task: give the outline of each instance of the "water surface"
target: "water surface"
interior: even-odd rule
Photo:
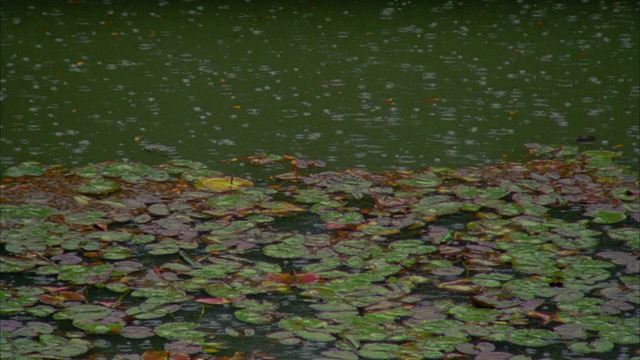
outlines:
[[[302,158],[325,160],[332,169],[359,167],[374,170],[423,167],[428,165],[461,166],[519,159],[523,142],[572,143],[577,136],[596,136],[593,148],[621,150],[637,168],[638,142],[638,2],[492,3],[425,5],[419,2],[345,2],[339,6],[326,2],[196,2],[162,1],[156,4],[101,1],[46,2],[2,1],[1,169],[21,161],[36,160],[43,163],[71,165],[126,159],[157,164],[172,156],[216,164],[222,160],[259,153],[292,154]]]

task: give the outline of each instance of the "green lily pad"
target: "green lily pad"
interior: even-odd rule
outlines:
[[[44,167],[39,163],[34,161],[25,162],[21,163],[16,166],[9,167],[4,173],[4,176],[17,178],[27,176],[31,176],[35,177],[44,175]]]
[[[369,344],[364,344],[357,352],[358,355],[366,359],[396,359],[400,350],[400,346],[396,344],[380,343],[373,343]]]
[[[389,249],[405,254],[420,255],[436,252],[437,251],[437,247],[430,245],[424,245],[424,242],[421,240],[415,240],[401,240],[393,242],[389,245]]]
[[[545,346],[551,344],[555,342],[559,339],[559,335],[553,332],[547,330],[541,329],[520,329],[515,331],[508,336],[508,341],[514,344],[522,346],[527,346],[534,347]]]
[[[108,223],[107,219],[103,218],[108,214],[100,211],[87,211],[85,212],[80,212],[72,214],[65,216],[65,221],[70,224],[91,225],[98,223]]]
[[[160,216],[165,216],[169,214],[170,213],[170,209],[164,204],[154,204],[150,206],[146,209],[153,215]]]
[[[182,309],[179,305],[173,304],[166,305],[164,304],[174,302],[175,299],[172,299],[152,297],[138,306],[131,307],[126,310],[126,314],[137,319],[146,320],[151,319],[164,318],[167,314],[171,314]],[[175,300],[180,302],[180,299]],[[186,302],[186,299],[182,300]]]
[[[318,189],[300,189],[295,197],[296,202],[305,203],[318,203],[325,202],[330,200],[330,196],[325,191]]]
[[[118,316],[108,316],[98,319],[94,319],[78,318],[73,320],[73,324],[74,326],[83,330],[88,333],[99,334],[118,333],[120,329],[124,327],[126,323],[122,317]]]
[[[268,324],[274,321],[274,316],[270,313],[258,310],[248,309],[242,309],[235,312],[234,314],[237,319],[244,322],[252,324]]]
[[[302,258],[307,257],[310,253],[308,249],[304,246],[300,245],[280,244],[271,244],[273,245],[268,245],[263,248],[263,251],[265,255],[276,258],[288,259],[289,258]]]
[[[93,284],[102,283],[109,279],[111,273],[115,268],[115,266],[111,264],[103,264],[90,267],[79,265],[64,265],[60,267],[60,271],[58,275],[58,280],[63,281],[68,281],[74,284]]]
[[[478,195],[478,188],[474,186],[469,186],[461,185],[454,188],[453,189],[454,193],[459,197],[465,199],[475,199]]]
[[[192,342],[198,342],[203,340],[209,336],[204,332],[195,330],[198,326],[198,324],[190,322],[170,322],[155,327],[153,331],[156,335],[171,340],[180,340]]]
[[[52,215],[58,212],[57,210],[43,205],[37,205],[25,205],[21,206],[7,205],[3,205],[0,209],[0,221],[18,220],[27,219],[42,219]]]
[[[490,309],[478,308],[466,306],[458,306],[449,310],[448,313],[453,315],[456,319],[467,322],[480,323],[490,323],[496,320],[499,315],[501,315],[501,311]]]
[[[596,223],[607,224],[611,224],[620,222],[626,220],[626,215],[622,213],[616,212],[601,211],[597,211],[592,214],[595,216],[593,220]]]
[[[640,250],[640,236],[637,228],[623,227],[624,228],[611,229],[607,231],[607,235],[611,238],[615,240],[622,241],[629,245],[633,249],[637,251]]]
[[[112,181],[101,179],[96,179],[88,182],[83,185],[78,186],[75,190],[79,193],[89,195],[106,195],[120,190],[120,187],[118,183]]]
[[[28,322],[22,327],[14,331],[10,334],[14,337],[33,337],[37,336],[41,334],[49,334],[54,331],[54,327],[50,324],[39,322]]]
[[[59,320],[64,320],[68,319],[75,320],[93,320],[105,318],[113,312],[113,310],[99,305],[84,304],[70,307],[53,315],[54,319]]]
[[[67,339],[51,334],[47,334],[39,336],[39,342],[45,346],[35,351],[35,356],[45,358],[66,358],[78,356],[84,354],[90,350],[90,343],[88,340],[80,339]]]
[[[581,353],[599,353],[608,352],[614,349],[614,345],[612,342],[605,340],[598,339],[590,343],[582,342],[574,343],[568,346],[570,349],[576,352]]]
[[[321,219],[327,223],[327,228],[335,228],[342,225],[356,225],[361,223],[365,221],[363,216],[361,214],[354,212],[349,212],[345,214],[335,211],[331,211],[321,214]]]
[[[296,331],[306,329],[316,329],[325,327],[328,325],[326,321],[321,320],[312,318],[304,318],[296,316],[288,318],[282,319],[278,324],[279,327],[286,330]]]
[[[0,273],[12,273],[23,272],[35,268],[38,262],[34,259],[10,258],[12,257],[0,256]]]

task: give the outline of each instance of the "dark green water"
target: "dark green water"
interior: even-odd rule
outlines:
[[[223,1],[207,2],[185,1],[132,2],[118,1],[0,1],[0,171],[25,160],[70,166],[113,160],[130,160],[154,164],[177,158],[200,161],[238,175],[260,176],[256,171],[220,161],[261,153],[290,154],[303,159],[326,161],[328,169],[364,168],[375,171],[403,168],[416,169],[431,165],[457,167],[520,159],[524,143],[574,144],[577,136],[596,136],[596,141],[584,148],[622,151],[626,163],[637,170],[640,153],[638,39],[640,7],[637,1],[541,2],[443,2],[436,5],[396,1],[311,2],[303,1]],[[258,337],[238,339],[237,348],[256,349],[286,358],[289,349],[271,348]],[[123,353],[140,352],[159,344],[145,343],[141,346],[124,343],[106,343]],[[228,312],[207,325],[220,328],[244,326]],[[562,358],[562,348],[545,348],[528,352],[535,357]],[[319,344],[296,350],[295,356],[308,359],[320,352]],[[526,349],[504,348],[515,353],[527,353]],[[258,335],[270,330],[258,327]]]
[[[639,136],[638,3],[633,1],[572,3],[456,2],[428,5],[418,2],[307,2],[285,1],[261,2],[97,2],[1,1],[1,169],[26,160],[68,165],[127,159],[155,164],[173,156],[216,164],[221,160],[258,153],[292,154],[305,159],[322,159],[333,169],[356,167],[371,169],[416,168],[431,165],[460,166],[518,159],[524,142],[573,143],[577,136],[596,136],[591,148],[604,149],[620,148],[627,162],[637,168]],[[161,145],[161,153],[144,151],[147,145]]]

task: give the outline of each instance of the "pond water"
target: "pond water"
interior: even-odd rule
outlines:
[[[156,3],[112,1],[0,1],[0,105],[0,173],[26,160],[73,167],[113,160],[119,161],[111,171],[127,173],[124,163],[165,164],[170,158],[201,162],[213,169],[254,180],[288,171],[288,164],[255,168],[233,159],[263,154],[289,154],[301,160],[323,160],[327,170],[364,169],[375,172],[441,166],[456,168],[520,160],[526,143],[569,144],[584,150],[606,150],[624,153],[617,161],[637,171],[640,152],[638,40],[640,5],[632,1],[599,1],[539,3],[513,2],[444,2],[435,6],[411,1],[344,2],[339,5],[325,1],[160,1]],[[225,354],[250,349],[279,357],[313,358],[331,346],[309,340],[290,348],[263,337],[274,330],[274,325],[248,325],[234,317],[235,308],[227,304],[202,316],[202,306],[192,304],[172,313],[171,321],[199,323],[230,344]],[[298,231],[306,237],[328,233],[323,209],[270,223],[252,219],[265,233]],[[93,336],[92,354],[140,353],[167,343],[158,337],[142,340],[114,339],[110,334]],[[559,344],[537,348],[497,341],[500,350],[540,358],[582,357]],[[308,316],[315,312],[296,294],[269,293],[262,300],[279,304],[278,312]],[[271,262],[284,272],[309,268],[307,260],[270,260],[260,251],[242,252],[230,245],[233,260]],[[44,265],[43,275],[29,271],[11,275],[3,287],[33,284],[39,289],[56,279]],[[588,224],[599,232],[600,248],[578,247],[583,253],[630,250],[604,236],[610,225]],[[615,348],[589,357],[629,359],[638,353],[637,345],[617,342]],[[185,261],[174,252],[166,258],[141,252],[132,254],[147,267]],[[69,230],[91,238],[94,256],[102,255],[94,222],[84,219],[86,228]],[[435,226],[463,232],[472,215],[439,219]],[[140,183],[140,208],[128,204],[131,217],[155,202]],[[558,218],[574,223],[583,220],[581,202],[576,210],[560,208]],[[88,301],[114,301],[111,291],[93,288]],[[357,195],[335,209],[348,212],[374,204],[361,204]],[[416,287],[418,296],[443,298],[431,284]],[[192,216],[180,199],[171,204],[174,214]],[[626,324],[638,317],[638,303],[624,313]],[[626,217],[620,227],[637,227],[637,212]],[[26,193],[6,195],[40,204],[40,199]],[[187,250],[190,256],[206,260],[208,249]],[[77,328],[58,320],[55,325],[73,335]],[[615,193],[629,204],[638,191]],[[401,236],[429,239],[422,229]],[[42,193],[56,189],[69,178],[61,177]],[[141,321],[150,328],[161,325],[166,319]],[[226,333],[225,329],[255,331],[255,335]],[[98,206],[113,206],[122,199],[115,196]],[[85,198],[69,199],[76,212]],[[626,297],[634,283],[620,272],[615,276],[629,280]],[[285,198],[302,196],[281,188]],[[137,250],[151,248],[142,243],[127,246]],[[107,219],[116,223],[122,220],[110,212]],[[19,232],[34,236],[18,222]],[[15,254],[4,245],[0,255]],[[137,300],[125,299],[125,306],[133,306]],[[588,231],[584,222],[574,232]],[[96,169],[88,168],[74,182]],[[245,195],[251,199],[266,189]],[[32,313],[21,320],[37,319]],[[155,279],[150,269],[145,276]]]
[[[37,2],[1,1],[1,169],[29,159],[48,164],[78,165],[109,160],[132,160],[158,164],[169,158],[185,158],[215,165],[224,160],[261,153],[290,154],[306,159],[322,159],[332,170],[356,167],[377,170],[435,165],[452,167],[519,159],[523,143],[573,144],[577,136],[596,137],[590,148],[623,151],[628,162],[637,169],[639,139],[638,3],[630,1],[538,4],[493,2],[473,3],[444,2],[437,6],[408,1],[319,3],[292,1],[203,3],[190,1],[160,1],[155,5],[106,1]],[[229,169],[241,175],[246,169]]]

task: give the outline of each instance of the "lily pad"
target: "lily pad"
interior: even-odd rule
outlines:
[[[195,185],[196,188],[202,190],[207,190],[215,192],[224,192],[236,190],[245,187],[253,186],[252,182],[244,179],[230,176],[224,176],[220,177],[216,177],[202,178],[197,181]]]
[[[170,322],[154,327],[153,332],[159,336],[171,340],[181,340],[193,342],[198,342],[203,340],[209,336],[205,332],[194,330],[199,326],[195,323],[187,322]]]
[[[120,187],[118,183],[112,181],[101,179],[96,179],[88,182],[83,185],[79,186],[75,189],[78,193],[89,195],[106,195],[120,190]]]
[[[614,345],[612,342],[605,340],[601,340],[599,339],[589,343],[583,342],[574,343],[570,345],[569,348],[574,351],[580,353],[597,353],[608,352],[614,349]]]
[[[255,186],[186,160],[158,166],[111,162],[68,170],[45,167],[46,177],[4,180],[0,213],[0,272],[10,274],[0,285],[1,352],[12,358],[71,358],[90,353],[111,358],[139,358],[141,350],[120,354],[106,344],[106,337],[121,336],[135,349],[164,346],[164,350],[143,352],[144,359],[224,356],[261,342],[266,329],[266,349],[287,346],[291,354],[347,360],[358,358],[440,358],[461,353],[487,359],[511,358],[515,355],[494,350],[495,346],[514,346],[529,354],[543,354],[534,348],[551,346],[552,352],[612,357],[620,345],[632,353],[640,340],[636,314],[639,304],[638,228],[637,177],[617,165],[611,152],[580,153],[577,149],[534,147],[543,158],[458,169],[434,168],[373,173],[360,169],[319,173],[319,161],[302,161],[291,156],[254,158],[264,164],[291,163],[295,170],[287,180],[269,177],[268,184]],[[122,188],[116,193],[76,194],[78,184],[98,184],[106,178]]]
[[[151,328],[143,326],[124,326],[119,332],[120,335],[126,338],[135,339],[141,339],[151,337],[155,335]]]
[[[274,244],[272,245],[268,245],[263,248],[263,251],[265,255],[276,258],[281,258],[285,259],[290,258],[303,258],[309,256],[310,252],[306,247],[301,245],[279,244]]]
[[[274,316],[267,312],[257,310],[249,309],[242,309],[235,312],[234,314],[237,319],[247,323],[254,324],[268,324],[274,321]]]
[[[624,228],[611,229],[606,232],[608,236],[615,240],[622,241],[629,245],[633,250],[640,251],[640,236],[637,228],[623,227]]]
[[[592,214],[595,216],[593,220],[596,223],[607,224],[611,224],[620,222],[626,219],[626,215],[622,213],[617,212],[597,211]]]
[[[16,166],[12,166],[5,170],[4,176],[18,178],[26,176],[42,176],[44,173],[44,168],[40,163],[31,161],[29,162],[25,162],[21,163]]]
[[[545,346],[555,342],[560,337],[555,333],[547,330],[541,329],[521,329],[515,331],[508,336],[508,341],[514,344],[522,346],[530,346],[532,347]]]

